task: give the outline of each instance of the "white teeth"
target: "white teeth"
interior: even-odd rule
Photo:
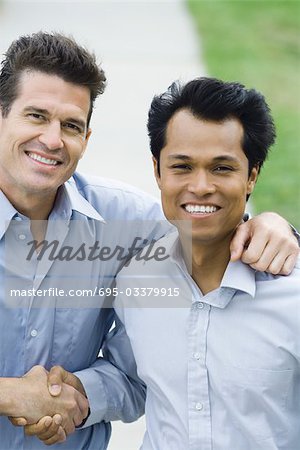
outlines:
[[[58,163],[57,161],[50,159],[49,159],[42,157],[41,156],[34,153],[28,153],[28,156],[32,159],[41,162],[45,164],[52,165],[57,165]]]
[[[190,213],[212,213],[218,210],[217,209],[215,206],[193,205],[189,204],[188,204],[189,205],[185,205],[185,210]]]

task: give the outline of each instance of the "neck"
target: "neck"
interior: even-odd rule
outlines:
[[[221,282],[227,266],[230,260],[230,247],[231,235],[228,240],[218,243],[210,245],[204,245],[200,243],[193,242],[191,246],[192,247],[191,252],[188,252],[187,247],[182,244],[185,261],[190,270],[192,277],[204,295],[220,286]]]
[[[55,200],[56,194],[51,193],[51,194],[38,195],[22,194],[14,195],[14,192],[6,192],[5,189],[1,189],[7,198],[16,209],[19,212],[31,220],[47,220],[50,213],[53,207]]]

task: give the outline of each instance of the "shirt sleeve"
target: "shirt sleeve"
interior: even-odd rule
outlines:
[[[116,318],[114,328],[108,333],[102,350],[103,354],[91,367],[74,373],[81,381],[85,389],[90,407],[90,414],[86,422],[84,423],[83,428],[87,427],[104,420],[106,422],[117,420],[121,420],[124,422],[131,422],[137,420],[144,412],[144,407],[146,395],[146,388],[142,381],[138,378],[136,365],[131,347],[130,342],[123,325],[120,320]]]
[[[294,227],[292,227],[294,226],[290,224],[290,226],[294,235],[296,238],[298,242],[299,248],[300,246],[300,235],[296,228]]]

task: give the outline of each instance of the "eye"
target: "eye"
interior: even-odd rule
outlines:
[[[63,123],[62,126],[64,128],[68,131],[73,134],[83,134],[83,132],[84,132],[82,128],[75,124],[70,122],[65,122],[67,123]]]
[[[179,171],[187,171],[191,170],[191,166],[187,164],[175,164],[171,166],[171,168]]]
[[[221,165],[219,166],[218,166],[213,169],[215,173],[216,172],[219,173],[223,173],[230,172],[234,170],[233,167],[229,166]]]
[[[45,116],[41,115],[43,114],[33,112],[28,114],[27,113],[27,117],[28,117],[36,121],[42,121],[46,120]]]

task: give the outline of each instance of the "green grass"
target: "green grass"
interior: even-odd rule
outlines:
[[[277,140],[261,173],[253,198],[255,212],[267,210],[277,211],[300,229],[300,1],[278,0],[242,1],[212,0],[198,1],[188,0],[188,5],[199,33],[203,56],[209,75],[223,79],[240,81],[248,87],[254,87],[264,93],[273,113],[277,130]]]

